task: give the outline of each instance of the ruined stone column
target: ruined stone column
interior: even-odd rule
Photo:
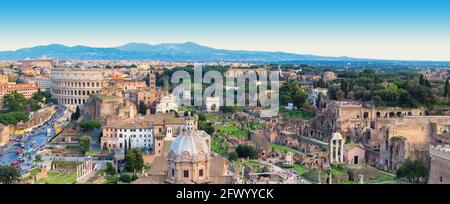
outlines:
[[[340,147],[341,148],[340,151],[340,162],[343,163],[344,161],[344,157],[343,159],[344,153],[344,140],[341,140],[340,143],[341,144]]]
[[[339,140],[334,140],[336,141],[335,150],[334,148],[335,152],[335,159],[336,163],[339,163],[340,162],[339,153]]]
[[[330,167],[329,181],[329,184],[333,184],[332,181],[332,171]]]
[[[84,162],[82,165],[82,175],[83,177],[86,171],[86,167]]]
[[[331,140],[330,143],[330,151],[329,149],[330,155],[330,163],[331,165],[334,161],[333,160],[333,140]]]

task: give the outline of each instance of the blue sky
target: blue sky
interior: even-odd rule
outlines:
[[[258,1],[254,0],[170,0],[160,1],[126,0],[15,0],[13,1],[0,1],[0,50],[14,50],[20,48],[55,43],[70,45],[83,45],[103,47],[111,47],[131,42],[159,43],[191,41],[217,48],[251,50],[284,51],[303,54],[311,54],[331,56],[346,56],[391,59],[411,59],[450,60],[450,1],[442,0],[417,1],[411,0],[358,0],[307,0],[303,1],[297,0]]]

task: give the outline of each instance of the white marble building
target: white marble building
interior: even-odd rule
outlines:
[[[159,112],[165,113],[169,112],[173,110],[174,111],[178,111],[178,105],[175,101],[173,96],[172,95],[168,95],[161,98],[160,101],[156,106],[156,111]]]
[[[327,96],[327,91],[329,90],[322,88],[314,88],[316,89],[312,89],[311,92],[308,97],[310,99],[312,103],[315,108],[318,108],[317,100],[319,97],[320,94],[323,97]]]
[[[218,97],[206,97],[205,101],[206,111],[209,112],[219,112],[220,104],[220,98]]]

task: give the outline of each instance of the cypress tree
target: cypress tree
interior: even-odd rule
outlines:
[[[448,79],[447,79],[445,84],[444,91],[444,95],[446,99],[447,99],[450,93],[450,84]]]
[[[127,145],[127,140],[125,140],[124,146],[124,150],[125,156],[127,154],[128,144]]]

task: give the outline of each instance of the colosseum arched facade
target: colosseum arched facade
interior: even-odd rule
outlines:
[[[90,95],[96,93],[100,92],[104,85],[104,80],[103,75],[101,71],[97,69],[64,68],[56,68],[52,69],[51,76],[51,89],[52,93],[57,99],[59,104],[66,105],[82,105],[88,100]]]

